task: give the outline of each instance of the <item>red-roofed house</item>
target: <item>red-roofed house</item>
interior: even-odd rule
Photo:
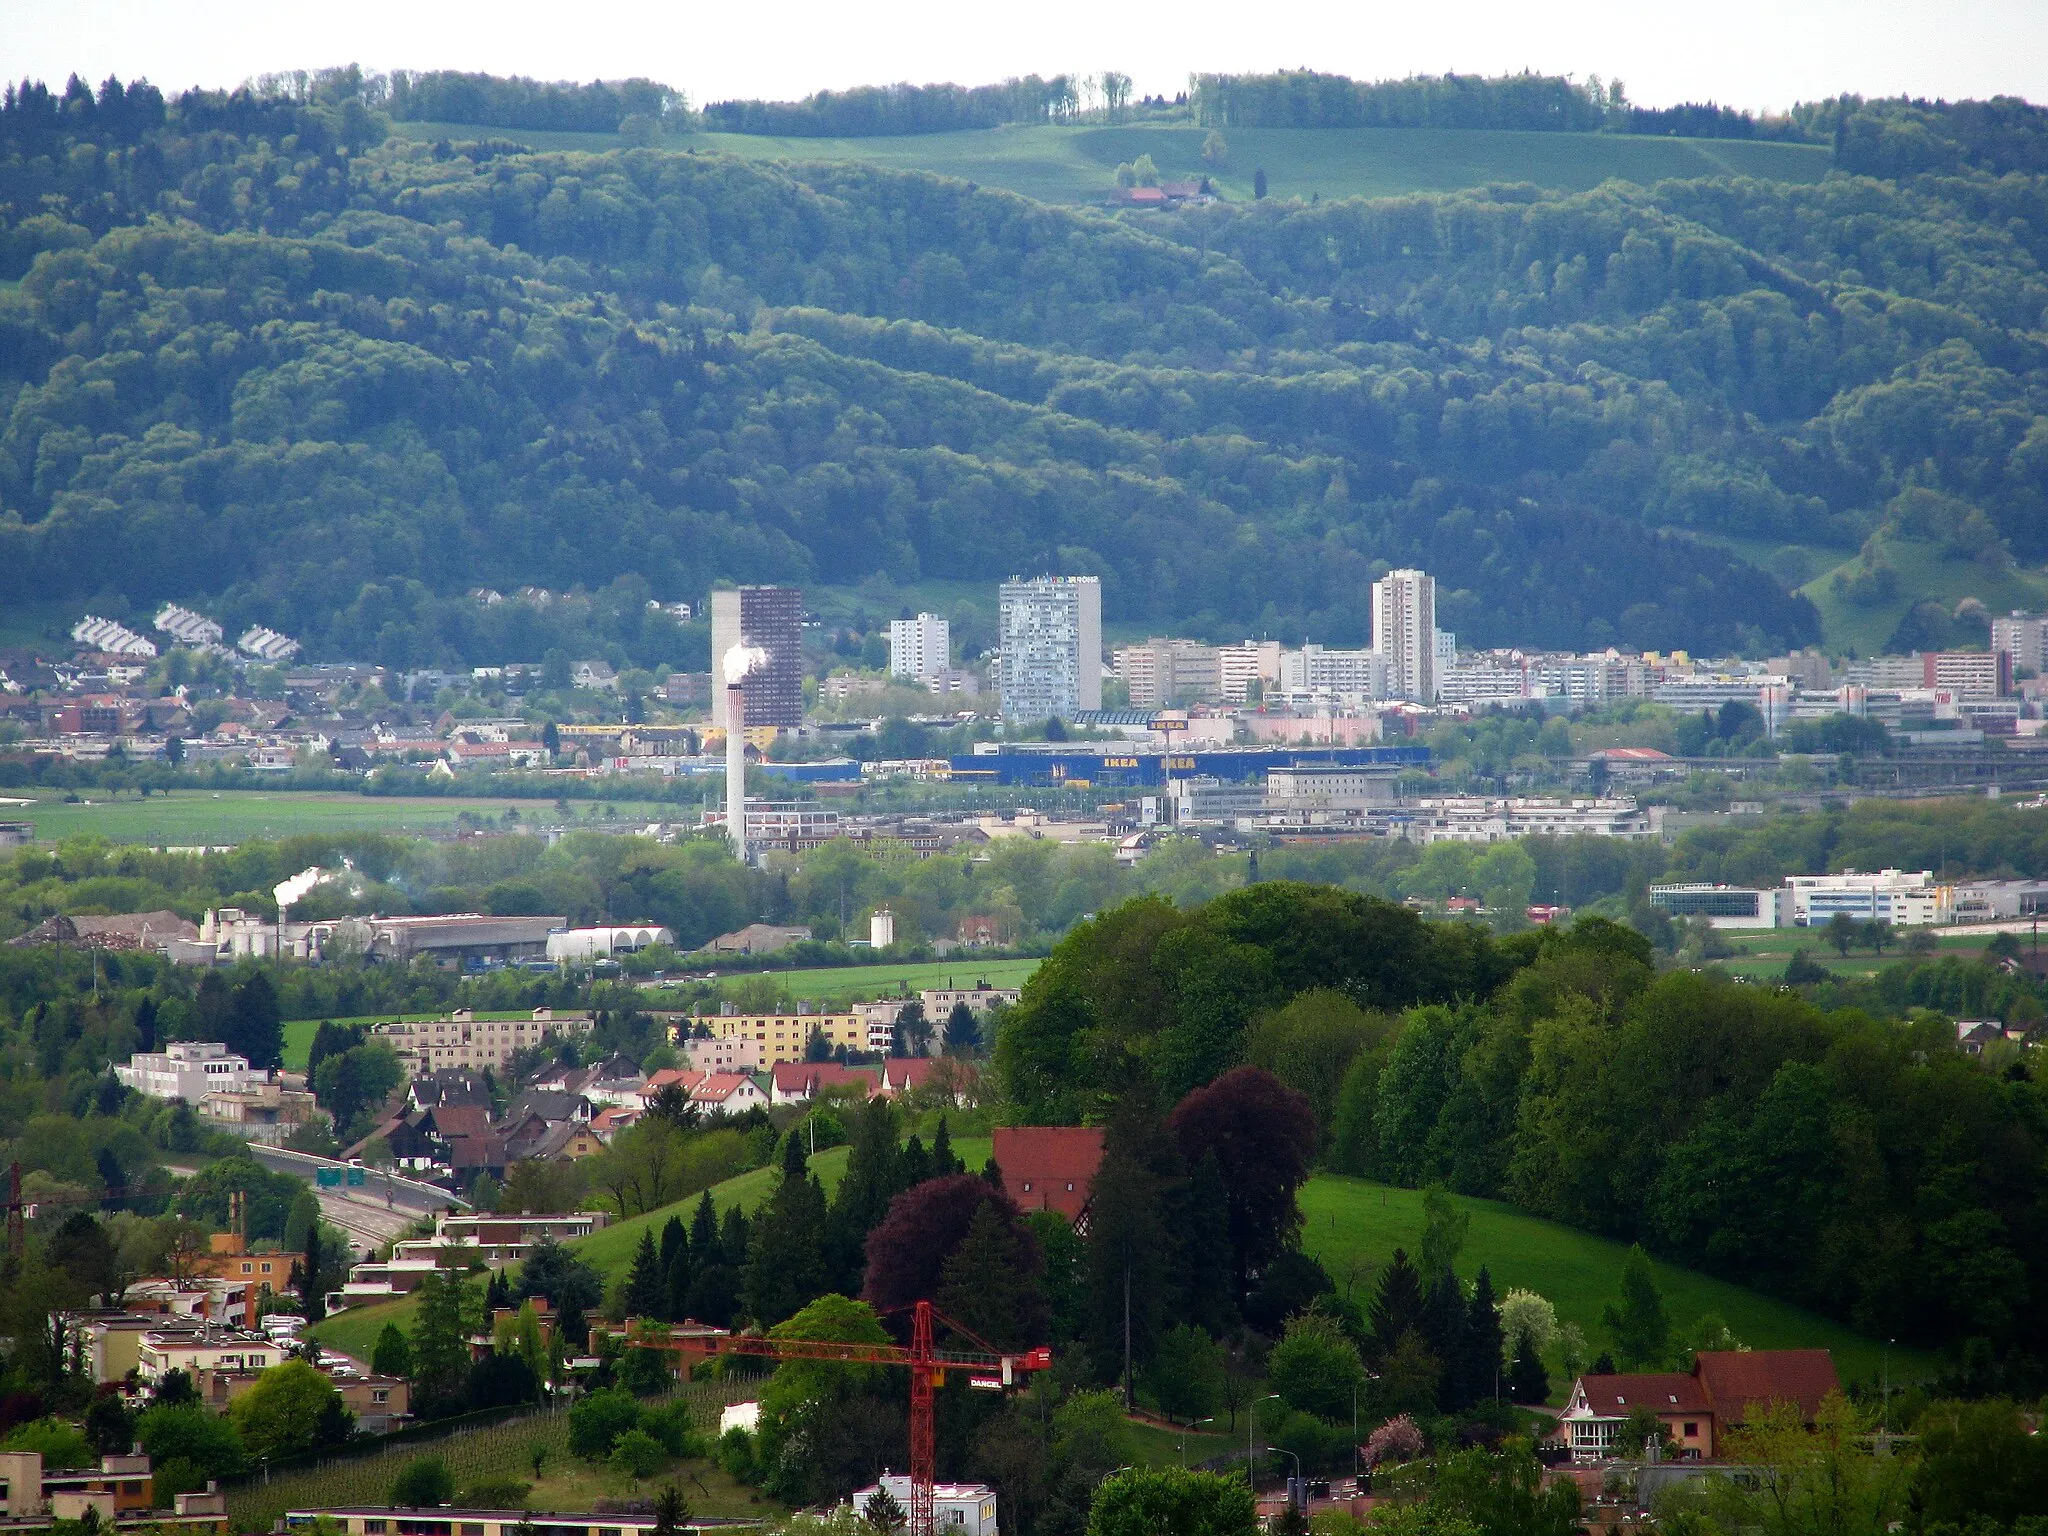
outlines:
[[[1840,1386],[1830,1355],[1824,1350],[1700,1351],[1691,1372],[1586,1375],[1576,1381],[1559,1425],[1576,1461],[1594,1461],[1614,1455],[1640,1455],[1641,1448],[1614,1445],[1614,1436],[1631,1413],[1642,1409],[1656,1415],[1684,1455],[1713,1460],[1720,1435],[1782,1402],[1796,1406],[1804,1422],[1814,1422],[1823,1399]]]
[[[838,1063],[778,1062],[771,1068],[772,1102],[778,1104],[807,1102],[826,1092],[837,1091],[857,1093],[864,1098],[873,1097],[876,1091],[876,1077],[871,1070],[852,1068]]]
[[[770,1101],[768,1096],[750,1076],[736,1073],[705,1073],[690,1089],[691,1100],[710,1114],[739,1113],[754,1107],[766,1108]]]
[[[993,1133],[993,1156],[1001,1172],[1006,1193],[1023,1211],[1054,1210],[1084,1231],[1092,1182],[1103,1155],[1103,1130],[1091,1127],[997,1127]]]
[[[878,1091],[881,1096],[890,1097],[924,1086],[931,1080],[940,1063],[940,1057],[891,1057],[882,1062],[882,1077]]]

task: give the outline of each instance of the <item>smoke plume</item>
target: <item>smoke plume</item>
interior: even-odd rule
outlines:
[[[722,664],[725,681],[729,685],[740,683],[752,672],[766,665],[769,659],[765,651],[758,647],[738,645],[726,651]]]
[[[295,905],[324,880],[330,878],[327,872],[316,866],[307,869],[287,879],[275,887],[273,892],[276,903],[280,909]]]

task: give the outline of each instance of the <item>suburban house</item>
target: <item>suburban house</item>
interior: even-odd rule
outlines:
[[[1779,1403],[1795,1404],[1804,1422],[1814,1422],[1823,1399],[1841,1387],[1828,1351],[1818,1350],[1699,1351],[1691,1372],[1631,1373],[1581,1376],[1575,1383],[1558,1427],[1576,1462],[1640,1455],[1643,1447],[1616,1445],[1615,1438],[1626,1419],[1638,1409],[1655,1414],[1683,1456],[1705,1460],[1717,1457],[1719,1436]]]
[[[873,1097],[877,1091],[877,1080],[873,1071],[831,1063],[795,1062],[777,1062],[771,1070],[771,1100],[776,1105],[807,1102],[827,1093],[838,1092],[857,1095],[863,1099]]]
[[[710,1114],[742,1113],[751,1108],[768,1106],[769,1097],[750,1075],[737,1073],[708,1073],[690,1087],[691,1100]]]
[[[882,1077],[878,1092],[883,1097],[893,1097],[926,1085],[939,1067],[939,1057],[889,1057],[881,1064]]]
[[[1095,1127],[995,1127],[992,1155],[1001,1172],[1005,1191],[1023,1211],[1053,1210],[1084,1232],[1093,1178],[1102,1160],[1104,1131]]]

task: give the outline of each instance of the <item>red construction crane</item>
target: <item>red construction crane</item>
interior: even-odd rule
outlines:
[[[672,1349],[681,1355],[686,1376],[694,1359],[725,1355],[744,1355],[780,1360],[801,1359],[909,1367],[911,1386],[909,1424],[912,1505],[909,1513],[908,1536],[936,1536],[934,1501],[935,1467],[934,1394],[948,1369],[965,1371],[975,1384],[1005,1389],[1017,1384],[1021,1375],[1051,1368],[1051,1350],[1043,1346],[1023,1353],[1000,1352],[970,1330],[939,1313],[928,1300],[913,1304],[910,1345],[776,1338],[758,1334],[739,1334],[687,1324],[668,1327],[644,1323],[630,1324],[625,1336],[632,1346]],[[933,1332],[935,1320],[982,1347],[977,1351],[935,1348]]]

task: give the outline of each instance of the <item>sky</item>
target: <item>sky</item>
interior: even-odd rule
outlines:
[[[2048,103],[2048,0],[1498,0],[1221,3],[1217,0],[1032,0],[1021,6],[938,0],[581,0],[577,4],[492,0],[0,0],[0,78],[146,77],[164,89],[231,86],[261,72],[357,62],[369,70],[447,68],[581,80],[648,76],[685,91],[694,103],[738,97],[793,98],[821,89],[900,81],[978,84],[1020,74],[1127,72],[1141,95],[1182,90],[1189,73],[1307,67],[1374,80],[1411,74],[1537,72],[1623,80],[1630,101],[1651,106],[1698,99],[1764,111],[1841,93],[1959,98],[2009,93]]]

